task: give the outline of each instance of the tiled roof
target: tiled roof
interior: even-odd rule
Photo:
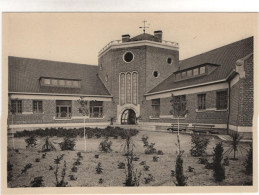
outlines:
[[[9,92],[19,92],[42,93],[47,93],[68,94],[99,95],[110,95],[109,93],[97,75],[98,67],[89,65],[70,63],[45,60],[33,59],[17,57],[13,57],[9,56],[9,79],[8,88]],[[40,77],[62,78],[65,79],[76,79],[81,80],[81,87],[79,88],[52,87],[41,86],[39,81]]]
[[[147,40],[152,41],[159,42],[158,38],[157,38],[154,36],[146,33],[142,33],[142,34],[136,36],[130,39],[130,41],[138,41]]]
[[[181,70],[187,69],[198,65],[205,64],[213,64],[220,65],[211,74],[203,76],[179,81],[175,81],[175,76],[173,74],[159,84],[148,93],[153,93],[166,90],[174,89],[182,87],[186,87],[190,85],[200,84],[225,79],[235,67],[236,61],[244,57],[253,52],[253,37],[250,37],[219,48],[191,57],[184,60],[180,61],[179,65]]]

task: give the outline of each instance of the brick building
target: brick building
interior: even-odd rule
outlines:
[[[12,128],[21,129],[44,127],[75,127],[83,125],[84,117],[78,111],[79,105],[77,101],[80,97],[88,101],[89,115],[85,117],[88,126],[102,126],[109,125],[110,118],[115,118],[115,125],[136,125],[140,128],[153,129],[164,129],[172,123],[176,123],[176,119],[170,114],[171,106],[170,101],[171,95],[180,96],[186,100],[188,113],[180,119],[180,123],[186,124],[190,127],[194,124],[210,124],[222,132],[237,131],[250,134],[252,132],[253,112],[253,36],[184,60],[179,61],[179,50],[178,43],[162,40],[162,31],[155,31],[153,35],[144,33],[132,38],[128,35],[123,35],[121,40],[112,41],[101,50],[98,55],[98,66],[94,66],[16,57],[9,57],[9,102],[10,106],[8,122]]]

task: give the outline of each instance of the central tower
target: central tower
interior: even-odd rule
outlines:
[[[132,38],[127,34],[122,36],[121,40],[112,41],[108,44],[99,52],[98,59],[98,66],[99,70],[98,75],[110,93],[113,97],[113,105],[116,106],[115,115],[118,124],[125,123],[125,119],[121,119],[123,117],[136,116],[134,118],[145,115],[145,110],[146,102],[144,94],[148,92],[161,82],[172,74],[178,67],[179,58],[178,43],[162,40],[162,31],[154,31],[154,35],[152,35],[145,33],[139,35]],[[131,114],[125,116],[126,110]],[[132,118],[127,120],[132,124]]]

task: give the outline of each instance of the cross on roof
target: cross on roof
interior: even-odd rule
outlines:
[[[145,33],[145,29],[148,28],[150,28],[146,26],[146,22],[148,21],[144,20],[143,23],[144,25],[138,28],[143,28],[143,32]]]

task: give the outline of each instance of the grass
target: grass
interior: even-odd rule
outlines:
[[[119,139],[110,138],[113,143],[111,147],[113,151],[110,153],[103,153],[99,151],[99,144],[106,138],[95,138],[87,139],[87,152],[84,152],[84,139],[77,136],[74,151],[60,151],[59,143],[63,140],[61,137],[51,137],[50,140],[58,150],[49,152],[45,158],[36,163],[35,158],[41,158],[43,153],[39,153],[44,142],[44,138],[37,137],[38,143],[36,147],[31,150],[26,150],[25,138],[15,138],[15,143],[20,153],[11,150],[12,144],[12,139],[8,140],[8,159],[13,165],[13,177],[12,181],[8,183],[8,187],[16,187],[29,186],[32,177],[42,176],[45,186],[54,188],[55,184],[54,170],[49,170],[49,165],[55,168],[54,159],[61,154],[65,154],[62,161],[66,160],[67,171],[65,181],[67,181],[69,186],[81,187],[82,186],[122,186],[125,181],[125,169],[118,169],[119,162],[125,162],[125,158],[123,149],[123,145],[126,139],[117,138]],[[134,154],[139,157],[139,161],[133,161],[134,167],[139,170],[143,170],[143,165],[139,165],[141,161],[146,161],[146,165],[150,166],[150,171],[142,171],[142,175],[140,181],[140,186],[173,186],[175,185],[171,176],[171,170],[175,168],[175,164],[177,147],[175,144],[177,140],[176,134],[159,132],[140,131],[133,139],[135,145]],[[239,156],[237,161],[230,161],[230,165],[226,167],[226,179],[219,184],[214,182],[213,175],[213,171],[205,169],[203,165],[198,163],[199,157],[191,157],[189,152],[191,148],[191,136],[186,134],[180,134],[181,144],[181,148],[185,151],[183,155],[183,169],[184,173],[188,178],[188,186],[213,185],[242,185],[246,182],[252,180],[252,176],[245,175],[243,164],[247,155]],[[148,135],[150,143],[155,143],[156,150],[162,150],[164,155],[159,156],[158,162],[153,162],[153,155],[144,155],[145,149],[141,140],[143,135]],[[80,152],[83,157],[76,173],[71,172],[72,165],[77,159],[77,152]],[[220,140],[215,137],[210,137],[210,143],[205,151],[209,154],[212,154],[213,148]],[[103,173],[102,175],[103,183],[99,183],[100,175],[96,174],[95,169],[99,161],[102,163]],[[24,166],[29,163],[33,163],[32,168],[29,169],[26,174],[20,174]],[[151,173],[155,180],[145,185],[145,179]],[[78,179],[70,182],[69,175],[73,175]],[[193,166],[194,172],[188,172],[188,166]],[[223,142],[223,147],[227,150],[227,144]],[[209,156],[207,160],[212,161],[212,156]],[[94,158],[96,154],[100,155],[98,159]],[[244,143],[240,143],[245,147],[250,148]]]

